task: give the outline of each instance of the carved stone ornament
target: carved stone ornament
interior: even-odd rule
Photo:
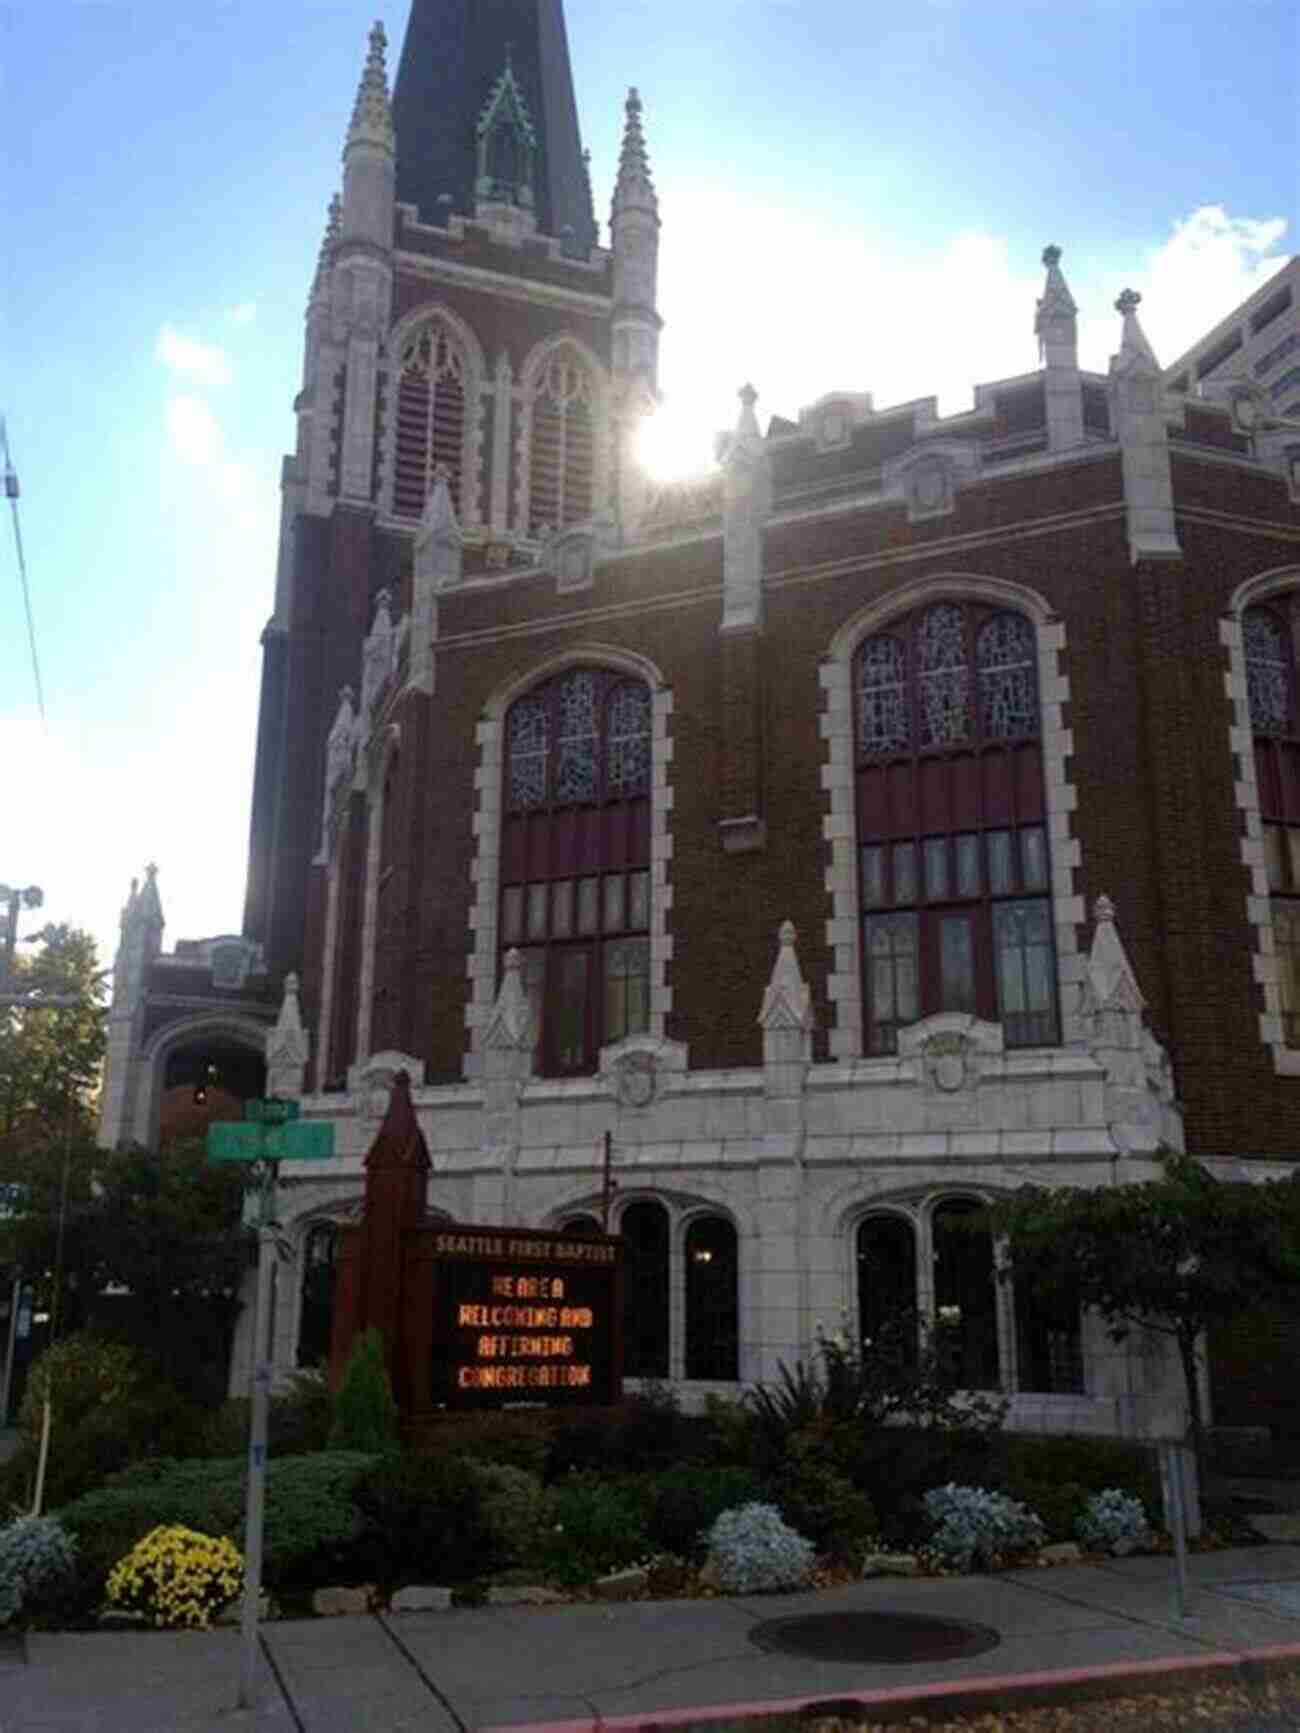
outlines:
[[[913,519],[945,514],[954,508],[954,491],[951,470],[944,460],[938,457],[922,459],[907,472],[906,487],[909,517]]]
[[[925,1085],[930,1090],[949,1095],[973,1088],[979,1081],[982,1057],[1000,1055],[1004,1046],[1001,1025],[983,1022],[967,1013],[945,1013],[924,1020],[899,1032],[899,1057],[919,1060]]]
[[[406,1071],[414,1086],[419,1087],[423,1083],[425,1071],[424,1061],[413,1056],[394,1051],[384,1051],[373,1055],[361,1064],[350,1067],[348,1074],[348,1087],[357,1116],[364,1122],[377,1124],[383,1120],[388,1110],[393,1082],[399,1072]]]
[[[615,1066],[615,1085],[617,1097],[622,1106],[637,1109],[648,1107],[653,1101],[658,1091],[658,1069],[654,1055],[646,1052],[633,1052],[624,1056]]]
[[[549,565],[560,593],[589,587],[592,583],[594,566],[594,536],[590,530],[575,530],[553,538],[548,550]]]

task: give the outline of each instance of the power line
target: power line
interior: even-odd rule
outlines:
[[[20,493],[18,477],[12,464],[4,419],[0,416],[0,448],[3,452],[4,468],[4,492],[11,504],[12,522],[26,616],[31,658],[39,712],[43,728],[48,728],[46,715],[33,615],[22,539],[18,504]]]

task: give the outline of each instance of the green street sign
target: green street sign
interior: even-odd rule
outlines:
[[[253,1123],[219,1123],[210,1126],[207,1133],[207,1156],[213,1163],[328,1159],[334,1155],[334,1126],[326,1123],[304,1122],[291,1117],[284,1124],[255,1119]]]
[[[261,1126],[237,1123],[217,1123],[208,1128],[206,1140],[208,1159],[213,1162],[255,1162],[263,1158],[263,1131]]]
[[[244,1115],[246,1121],[274,1125],[296,1120],[300,1117],[300,1102],[292,1099],[267,1098],[251,1100],[246,1103]]]
[[[268,1159],[307,1160],[326,1159],[334,1155],[334,1128],[332,1124],[316,1122],[297,1122],[271,1128],[266,1132],[266,1151]]]

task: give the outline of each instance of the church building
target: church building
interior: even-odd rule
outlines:
[[[1187,1147],[1220,1172],[1287,1173],[1300,1157],[1300,434],[1245,376],[1198,395],[1169,393],[1130,290],[1118,293],[1110,370],[1083,371],[1060,247],[1044,249],[1042,296],[1025,311],[1026,372],[976,387],[970,410],[940,418],[933,396],[879,406],[858,381],[766,426],[749,383],[710,476],[656,485],[637,463],[638,433],[657,401],[659,210],[647,141],[654,109],[629,92],[606,242],[599,241],[559,0],[414,0],[391,90],[383,28],[373,29],[308,303],[296,449],[285,459],[275,599],[266,629],[243,932],[166,951],[153,870],[127,903],[115,979],[102,1137],[156,1142],[171,1104],[207,1089],[300,1097],[302,1116],[334,1126],[337,1156],[283,1175],[280,1216],[297,1261],[278,1280],[275,1357],[282,1371],[321,1359],[328,1336],[331,1261],[397,1074],[405,1070],[430,1157],[430,1216],[624,1236],[626,1376],[671,1381],[689,1405],[770,1377],[843,1322],[864,1338],[904,1302],[932,1321],[964,1387],[1005,1392],[1018,1427],[1131,1434],[1181,1426],[1177,1369],[1154,1338],[1115,1347],[1091,1320],[1045,1312],[994,1279],[994,1247],[960,1228],[979,1203],[1027,1182],[1099,1186],[1156,1177],[1162,1151]]]

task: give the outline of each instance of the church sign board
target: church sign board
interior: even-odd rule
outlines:
[[[526,1403],[560,1406],[615,1403],[621,1394],[621,1242],[614,1238],[472,1224],[444,1224],[423,1233],[431,1264],[433,1324],[431,1335],[428,1394],[432,1404],[453,1409]]]

